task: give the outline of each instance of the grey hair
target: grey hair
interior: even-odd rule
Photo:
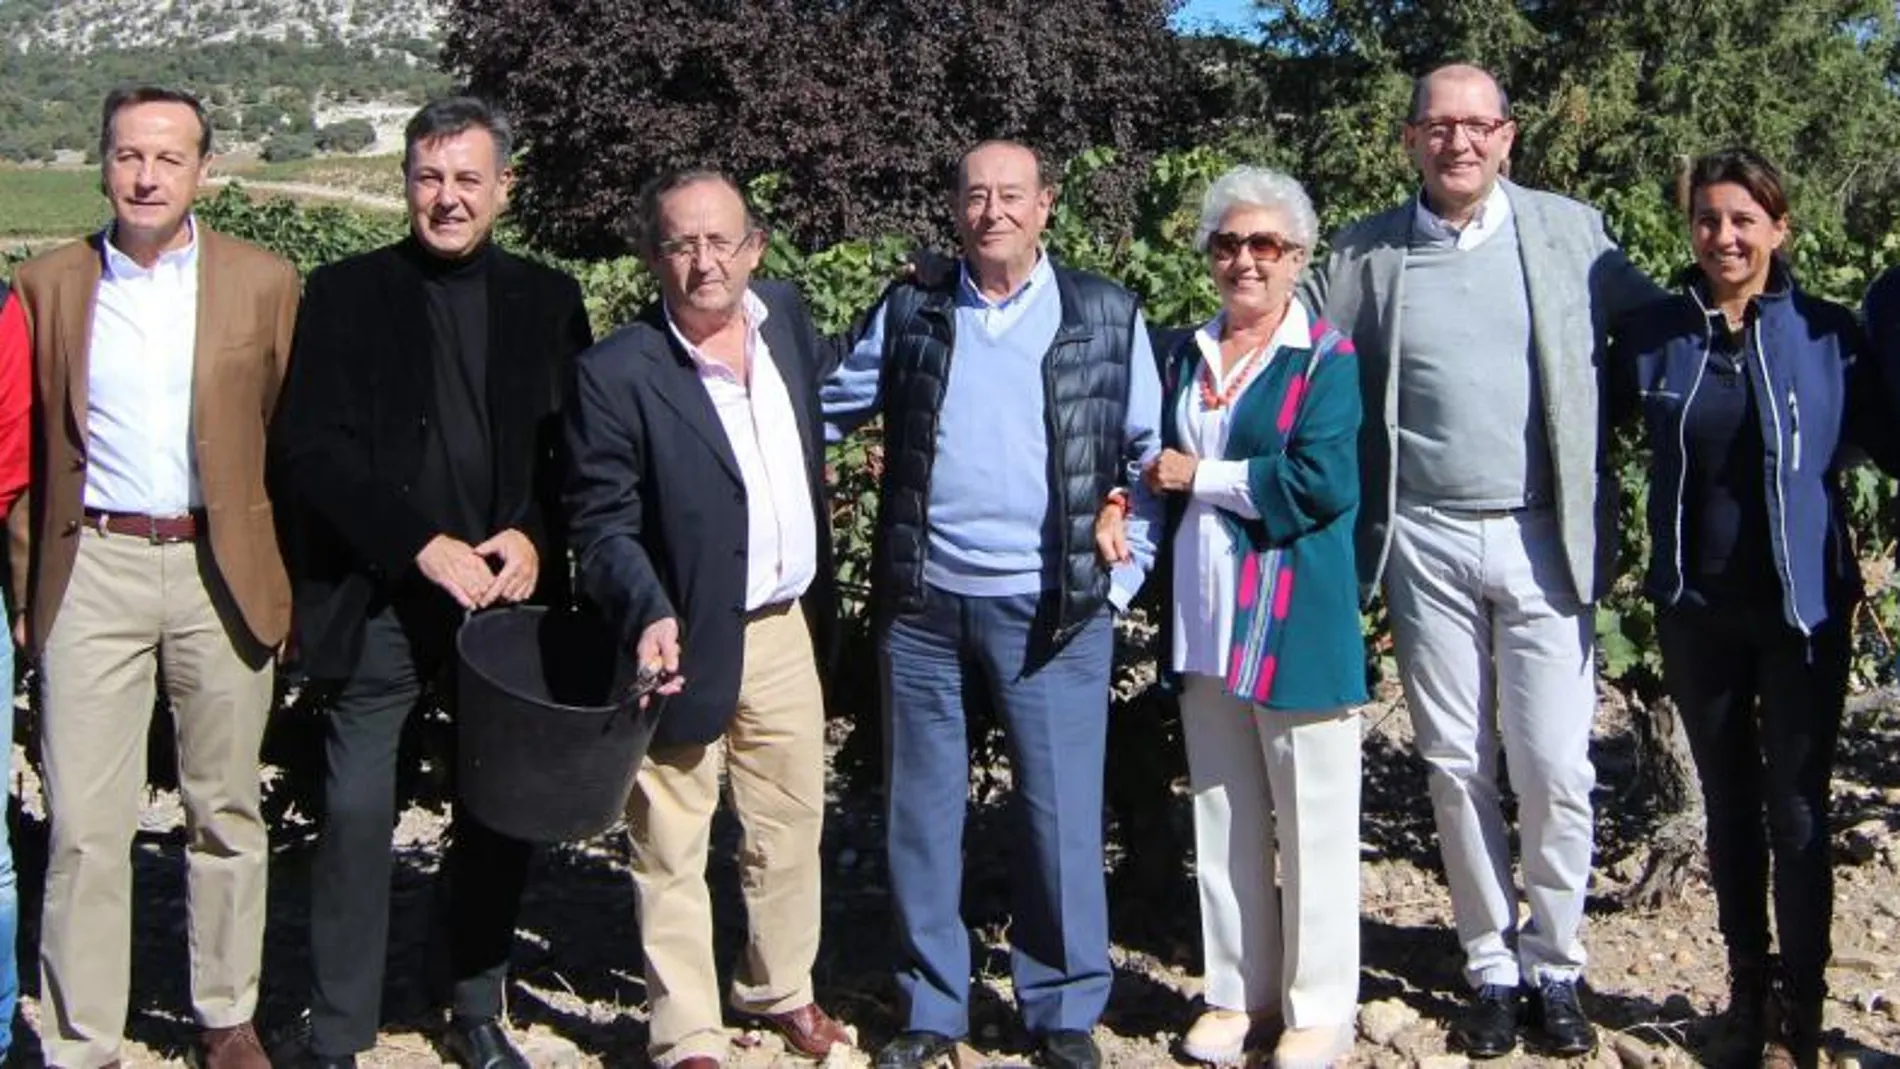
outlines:
[[[664,197],[690,185],[708,182],[722,185],[732,191],[740,200],[748,233],[764,229],[764,224],[747,191],[730,173],[713,168],[684,168],[660,173],[644,184],[637,198],[633,216],[626,223],[627,234],[638,255],[650,258],[658,255],[662,238],[661,215]]]
[[[1318,238],[1318,220],[1310,198],[1300,183],[1288,174],[1271,168],[1242,165],[1229,170],[1212,183],[1204,198],[1195,238],[1196,251],[1206,252],[1210,238],[1218,229],[1223,218],[1237,207],[1253,207],[1281,213],[1290,231],[1285,237],[1310,250]]]
[[[505,113],[480,98],[472,96],[451,96],[428,101],[405,125],[404,171],[406,175],[413,161],[416,147],[421,144],[455,136],[473,128],[486,129],[494,144],[498,171],[508,169],[513,150],[513,130]]]

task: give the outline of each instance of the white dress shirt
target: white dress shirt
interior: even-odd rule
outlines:
[[[682,335],[667,309],[668,326],[698,368],[699,378],[712,401],[736,459],[745,488],[748,519],[746,609],[751,610],[801,596],[815,577],[817,545],[813,506],[805,460],[805,448],[799,433],[791,398],[760,330],[769,313],[763,301],[748,289],[742,302],[747,323],[744,360],[750,376],[743,377],[705,354]]]
[[[1267,351],[1235,397],[1224,408],[1207,409],[1197,384],[1184,388],[1174,414],[1182,451],[1199,459],[1189,501],[1174,539],[1172,667],[1176,672],[1222,677],[1226,675],[1237,606],[1238,557],[1242,550],[1222,521],[1220,509],[1250,520],[1259,518],[1248,483],[1248,459],[1224,460],[1232,413],[1285,347],[1306,348],[1312,344],[1309,314],[1297,300],[1290,303],[1285,316],[1266,346]],[[1224,323],[1224,313],[1201,327],[1194,336],[1204,366],[1214,371],[1215,394],[1223,393],[1248,361],[1243,356],[1224,374],[1220,374],[1220,339]]]
[[[187,222],[191,240],[184,247],[161,254],[151,269],[142,267],[112,244],[110,230],[104,245],[104,265],[93,309],[87,383],[87,463],[83,502],[89,509],[166,516],[179,515],[202,505],[191,427],[192,389],[199,277],[195,223]]]
[[[1434,244],[1451,244],[1462,251],[1476,248],[1501,230],[1505,221],[1512,216],[1512,206],[1501,182],[1494,182],[1492,188],[1472,220],[1461,228],[1453,226],[1428,208],[1422,193],[1417,197],[1414,218],[1414,233]]]

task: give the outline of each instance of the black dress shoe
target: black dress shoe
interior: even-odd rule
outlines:
[[[956,1040],[943,1034],[927,1031],[915,1030],[902,1032],[878,1051],[874,1063],[875,1069],[923,1069],[954,1050]]]
[[[466,1069],[530,1069],[529,1062],[514,1045],[496,1018],[475,1020],[454,1018],[444,1035],[444,1045],[451,1058]]]
[[[1568,980],[1545,980],[1538,991],[1540,1030],[1547,1050],[1551,1053],[1564,1056],[1577,1056],[1589,1053],[1596,1048],[1596,1035],[1580,1004],[1575,982]]]
[[[1518,1041],[1519,1017],[1522,1003],[1516,986],[1486,984],[1478,991],[1469,1007],[1455,1024],[1451,1034],[1452,1044],[1475,1060],[1502,1057],[1515,1049]]]
[[[1057,1030],[1043,1034],[1040,1043],[1043,1065],[1049,1069],[1100,1069],[1102,1063],[1100,1052],[1089,1032],[1078,1030]]]
[[[287,1035],[281,1034],[267,1053],[274,1069],[356,1069],[356,1062],[353,1054],[334,1057],[321,1054],[312,1049],[308,1023],[304,1021],[290,1029]]]

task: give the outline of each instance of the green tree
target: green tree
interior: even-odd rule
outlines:
[[[317,144],[313,135],[302,133],[284,133],[272,136],[262,147],[260,154],[265,161],[275,163],[311,158],[317,152]]]
[[[328,37],[306,45],[252,39],[214,43],[185,48],[153,46],[100,48],[78,56],[55,48],[0,49],[0,140],[15,141],[17,132],[30,127],[56,126],[33,144],[84,145],[96,139],[97,108],[109,89],[132,82],[157,82],[196,91],[212,105],[213,124],[219,138],[262,139],[277,131],[311,132],[311,100],[346,84],[365,97],[400,98],[446,91],[450,80],[436,68],[433,48],[416,52],[413,42],[343,45]],[[0,4],[0,28],[22,0],[7,0]],[[39,16],[28,7],[20,11],[21,25],[30,25]]]
[[[1715,6],[1688,0],[1259,0],[1265,40],[1252,65],[1272,109],[1253,129],[1270,134],[1281,161],[1306,178],[1330,225],[1396,201],[1413,187],[1410,172],[1397,144],[1413,77],[1449,60],[1471,61],[1496,72],[1509,92],[1520,127],[1513,174],[1522,181],[1578,195],[1604,208],[1637,261],[1658,274],[1684,261],[1684,241],[1674,205],[1674,181],[1684,159],[1726,145],[1745,143],[1780,163],[1791,181],[1799,237],[1793,251],[1807,285],[1829,295],[1854,300],[1891,249],[1885,245],[1900,204],[1894,146],[1900,143],[1900,101],[1889,78],[1899,66],[1893,6],[1874,0],[1736,0]]]
[[[353,153],[369,148],[377,140],[374,126],[366,119],[356,118],[321,127],[316,133],[314,141],[317,149],[324,152]]]

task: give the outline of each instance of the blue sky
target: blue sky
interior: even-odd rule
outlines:
[[[1230,26],[1242,32],[1250,32],[1255,20],[1255,8],[1252,0],[1189,0],[1175,16],[1175,24],[1185,30],[1208,24],[1217,24]]]

